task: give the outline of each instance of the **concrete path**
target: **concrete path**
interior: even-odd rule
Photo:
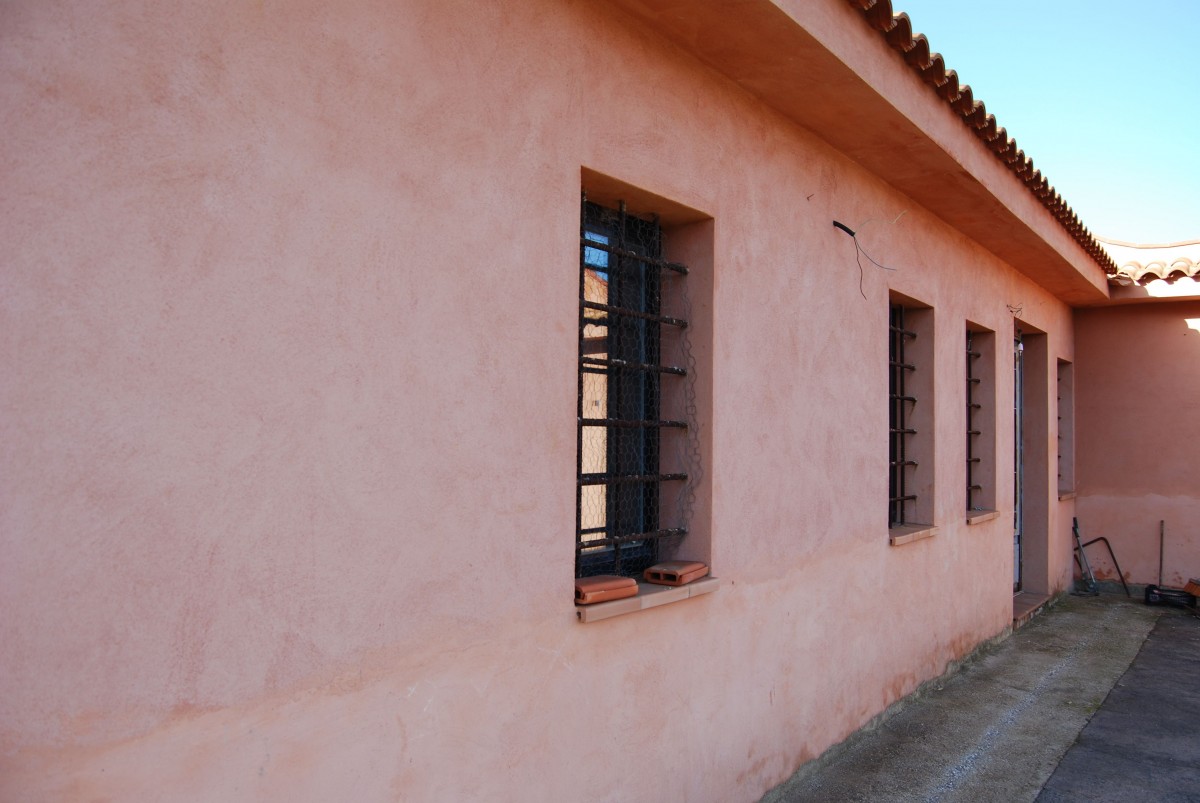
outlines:
[[[861,731],[802,770],[763,799],[764,803],[804,801],[1000,801],[1200,800],[1200,621],[1177,609],[1151,608],[1121,596],[1068,597],[1005,640],[973,657],[955,674],[935,682],[898,704],[873,729]],[[1168,676],[1178,681],[1165,689],[1158,680]],[[1169,774],[1175,790],[1159,789]],[[1142,741],[1130,730],[1149,729]],[[1169,734],[1158,730],[1167,725],[1179,729]]]
[[[1172,801],[1200,801],[1200,620],[1178,611],[1168,611],[1158,621],[1137,657],[1079,736],[1037,798],[1038,803],[1054,803],[1083,800],[1099,803],[1151,800],[1161,803]]]

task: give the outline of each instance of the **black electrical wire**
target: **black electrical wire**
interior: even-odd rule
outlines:
[[[863,249],[857,238],[856,232],[841,222],[834,220],[832,222],[833,226],[847,233],[853,239],[856,249],[856,259],[860,272],[860,280],[859,285],[860,295],[866,300],[865,292],[863,287],[864,277],[864,269],[861,261],[861,257],[866,257],[872,264],[881,269],[890,271],[894,271],[897,269],[885,266],[874,259]]]

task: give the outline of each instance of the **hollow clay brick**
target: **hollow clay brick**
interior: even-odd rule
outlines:
[[[575,604],[589,604],[635,596],[638,590],[636,581],[632,578],[609,575],[598,575],[593,577],[579,578],[575,579]]]
[[[692,561],[666,561],[650,567],[644,571],[644,579],[648,582],[662,585],[681,586],[707,575],[709,570],[705,563]]]

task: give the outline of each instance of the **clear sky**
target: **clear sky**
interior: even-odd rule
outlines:
[[[891,0],[894,12],[908,12],[915,32],[925,34],[932,48],[986,106],[1096,236],[1142,243],[1161,243],[1200,239],[1200,0],[1006,0],[1000,3],[971,0]]]

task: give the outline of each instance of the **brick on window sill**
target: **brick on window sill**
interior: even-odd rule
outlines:
[[[938,530],[937,526],[925,524],[908,524],[893,527],[889,529],[889,543],[893,546],[898,546],[934,536]]]
[[[979,509],[981,510],[972,510],[967,512],[966,521],[967,525],[974,525],[983,523],[998,518],[1000,514],[998,510]]]
[[[720,585],[720,579],[709,576],[683,586],[675,587],[639,582],[638,594],[632,597],[587,605],[576,605],[576,613],[580,622],[586,623],[640,611],[714,592]]]

